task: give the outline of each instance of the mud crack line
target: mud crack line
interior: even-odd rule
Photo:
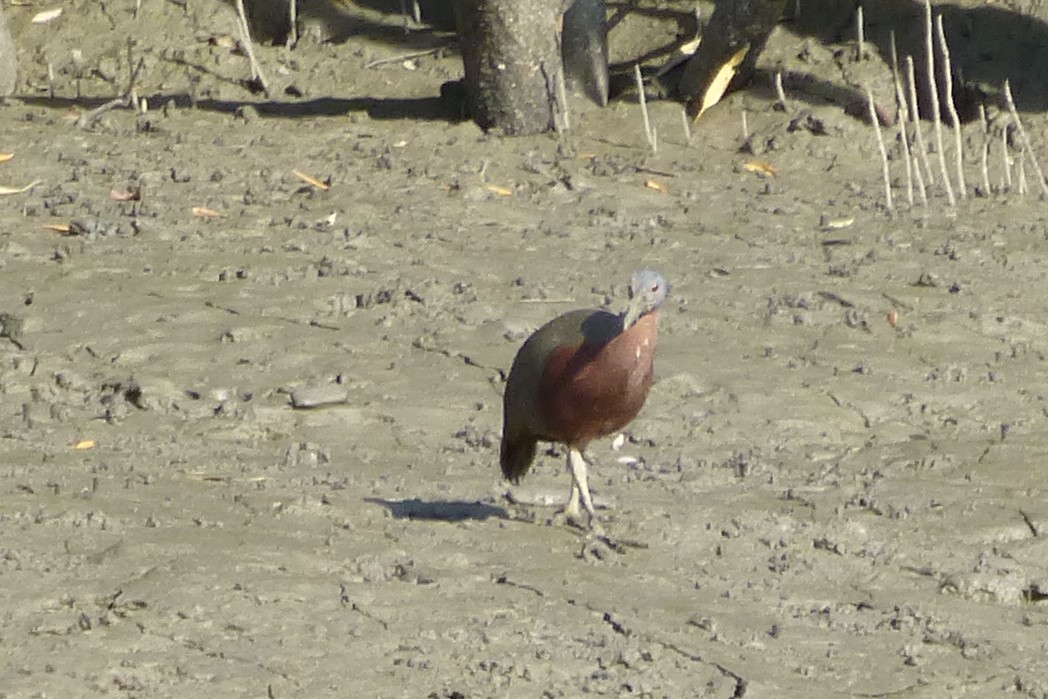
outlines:
[[[740,699],[745,696],[748,684],[746,679],[721,663],[705,659],[700,655],[687,650],[672,641],[664,640],[654,633],[650,632],[637,632],[615,618],[612,612],[604,611],[587,603],[582,603],[570,598],[566,602],[573,606],[580,606],[590,611],[601,615],[603,621],[609,625],[615,633],[628,637],[635,637],[646,642],[655,644],[692,662],[708,664],[717,669],[722,675],[731,679],[736,684],[731,696],[734,699]]]
[[[730,679],[734,684],[734,689],[731,695],[732,699],[741,699],[747,694],[748,680],[722,663],[706,659],[699,654],[688,650],[673,642],[660,638],[657,633],[637,630],[612,612],[584,601],[568,597],[562,600],[570,606],[581,608],[598,615],[615,633],[627,637],[632,637],[647,643],[654,644],[691,662],[710,665],[723,676]],[[537,586],[513,581],[506,574],[491,577],[493,582],[525,590],[541,597],[556,599]]]

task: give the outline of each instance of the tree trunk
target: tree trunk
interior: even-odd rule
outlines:
[[[252,38],[256,41],[263,42],[269,42],[279,45],[284,44],[291,32],[290,17],[290,3],[294,0],[245,0],[246,18],[248,22]]]
[[[742,48],[748,46],[749,49],[732,82],[736,86],[746,82],[751,77],[756,60],[763,49],[768,37],[780,19],[787,0],[721,0],[717,4],[708,24],[702,32],[702,40],[698,50],[685,67],[678,89],[679,96],[693,104],[704,93],[718,69]]]
[[[471,114],[478,125],[487,130],[500,130],[509,135],[535,134],[561,127],[564,106],[558,96],[563,94],[563,73],[557,28],[565,3],[561,0],[457,0],[456,14],[464,66],[466,95]]]
[[[17,71],[15,47],[5,19],[3,5],[0,3],[0,97],[10,95],[14,90],[16,86]]]
[[[609,89],[609,74],[607,44],[605,27],[606,15],[606,0],[576,0],[563,16],[562,49],[563,68],[568,82],[574,89],[582,92],[600,106],[607,106]]]

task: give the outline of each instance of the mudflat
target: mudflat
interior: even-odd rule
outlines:
[[[763,80],[719,103],[685,134],[679,103],[649,103],[659,149],[647,146],[636,101],[625,97],[603,110],[576,98],[569,133],[511,139],[483,133],[439,97],[440,83],[462,76],[453,37],[369,5],[327,8],[346,20],[341,33],[317,19],[295,48],[256,46],[272,96],[252,94],[230,4],[120,1],[64,4],[61,18],[33,25],[39,6],[6,6],[19,57],[19,89],[0,111],[0,186],[27,191],[0,196],[0,638],[0,696],[571,697],[1048,696],[1048,364],[1044,294],[1048,213],[1030,155],[1045,157],[1048,11],[1038,3],[959,2],[944,8],[953,59],[967,81],[986,86],[988,134],[977,118],[962,125],[966,197],[949,205],[934,151],[926,204],[908,202],[897,127],[883,126],[897,210],[887,211],[874,129],[846,111],[869,84],[880,104],[894,111],[888,33],[921,65],[921,6],[899,0],[867,12],[867,51],[857,59],[849,8],[811,2],[777,29],[760,64]],[[570,489],[561,449],[545,451],[520,487],[501,482],[497,465],[503,377],[526,334],[570,308],[624,308],[630,271],[657,268],[674,284],[661,316],[655,386],[621,444],[593,444],[590,483],[604,525],[622,551],[550,520]],[[685,2],[632,13],[612,31],[612,58],[620,62],[673,42]],[[140,61],[134,87],[147,112],[118,108],[83,117],[123,91]],[[1009,78],[1032,152],[993,96]],[[763,79],[783,73],[785,110]],[[953,129],[943,146],[956,195]]]

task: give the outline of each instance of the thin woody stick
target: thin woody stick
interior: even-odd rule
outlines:
[[[890,52],[893,83],[899,112],[897,122],[899,138],[903,148],[906,179],[906,191],[908,204],[911,208],[914,203],[914,195],[913,191],[914,185],[912,157],[907,130],[908,116],[908,111],[901,84],[895,40],[894,31],[890,31]],[[922,199],[926,201],[926,197],[922,194]]]
[[[934,176],[927,155],[927,151],[922,134],[917,101],[915,78],[915,70],[912,57],[907,56],[906,61],[909,107],[910,114],[915,134],[915,141],[918,158],[924,172],[924,179],[928,186],[934,185]]]
[[[1028,154],[1037,176],[1042,198],[1048,198],[1048,184],[1045,180],[1044,174],[1041,168],[1034,152],[1030,141],[1020,119],[1013,100],[1009,82],[1006,78],[1003,89],[1006,102],[1022,141],[1024,154]]]
[[[881,132],[872,90],[867,86],[866,91],[869,115],[872,124],[874,128],[881,158],[886,200],[886,206],[890,212],[894,212],[894,204],[891,190],[890,173],[886,149]]]
[[[145,99],[139,104],[135,87],[136,82],[144,65],[144,58],[140,58],[136,65],[133,61],[133,42],[129,39],[127,43],[128,60],[130,73],[127,89],[122,96],[109,101],[94,109],[80,115],[74,124],[79,128],[89,128],[100,116],[109,111],[130,106],[144,114]]]
[[[554,74],[555,99],[553,102],[553,114],[554,128],[557,133],[563,133],[571,129],[570,109],[567,98],[566,87],[566,80],[563,69],[558,69]],[[558,44],[560,40],[558,36]]]
[[[1025,151],[1021,150],[1018,155],[1017,166],[1018,191],[1021,196],[1025,197],[1029,191],[1025,171]]]
[[[774,108],[781,111],[787,111],[786,97],[784,92],[781,71],[777,71],[774,77],[773,84],[777,99]]]
[[[856,11],[856,20],[857,42],[856,60],[863,60],[865,53],[864,20],[864,15],[862,6],[860,5]]]
[[[991,187],[989,179],[988,166],[989,144],[989,130],[984,105],[980,104],[978,107],[979,116],[983,131],[983,140],[980,165],[982,180],[983,196],[989,196],[991,193]]]
[[[899,132],[899,139],[903,149],[906,179],[906,191],[908,204],[912,207],[914,203],[914,182],[912,156],[906,127],[907,123],[908,112],[904,102],[899,101],[899,117],[897,125]],[[897,95],[897,99],[901,98],[901,87],[897,82],[895,86]]]
[[[915,157],[912,164],[913,166],[913,171],[918,193],[922,206],[927,207],[928,203],[927,188],[926,188],[919,163]]]
[[[243,0],[236,0],[236,7],[238,15],[238,27],[240,31],[243,47],[247,53],[253,76],[258,82],[266,96],[269,96],[269,90],[268,83],[255,56],[246,16],[246,12]]]
[[[924,0],[925,18],[925,47],[927,76],[930,89],[929,94],[931,103],[933,126],[936,143],[937,154],[944,187],[950,207],[955,206],[956,202],[952,186],[949,179],[944,150],[938,91],[934,67],[932,20],[930,0]]]
[[[1011,162],[1011,158],[1009,154],[1007,129],[1002,129],[1002,163],[1003,167],[1002,180],[1002,190],[1011,191],[1012,187]]]
[[[963,145],[960,122],[953,98],[952,77],[950,54],[943,27],[942,15],[938,14],[935,19],[937,36],[940,52],[942,74],[945,82],[945,95],[947,111],[951,119],[951,125],[954,130],[955,146],[955,167],[957,172],[959,196],[962,200],[966,198],[966,186],[963,169]]]
[[[297,14],[297,0],[293,0],[288,3],[288,14],[290,30],[287,39],[286,47],[290,49],[295,47],[298,41]]]
[[[648,143],[652,150],[653,154],[657,152],[657,145],[656,136],[651,125],[646,102],[646,96],[644,90],[643,80],[639,64],[634,64],[634,76],[638,92],[638,98],[642,113],[645,135]]]

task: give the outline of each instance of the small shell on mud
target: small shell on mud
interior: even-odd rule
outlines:
[[[850,227],[854,224],[855,220],[854,216],[838,218],[833,219],[823,216],[820,221],[820,227],[824,230],[838,230]]]
[[[53,8],[53,9],[42,11],[33,16],[30,23],[37,24],[46,24],[58,18],[63,12],[62,8]]]
[[[321,385],[307,385],[292,390],[290,396],[292,406],[297,409],[310,409],[333,405],[343,404],[348,401],[348,395],[345,388],[337,386]]]

